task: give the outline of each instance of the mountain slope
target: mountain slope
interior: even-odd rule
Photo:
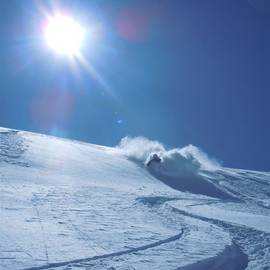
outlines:
[[[0,269],[151,269],[269,269],[270,253],[269,211],[270,205],[270,173],[264,173],[222,168],[193,147],[167,151],[161,144],[143,139],[124,139],[118,148],[110,148],[31,133],[0,128]],[[149,167],[145,165],[152,152],[157,152],[162,158],[162,163],[152,163]]]

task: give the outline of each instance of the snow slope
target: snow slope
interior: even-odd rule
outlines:
[[[165,269],[270,269],[270,173],[257,172],[223,168],[215,161],[210,159],[196,147],[190,146],[180,149],[167,150],[162,144],[142,138],[124,138],[119,146],[114,148],[105,147],[20,131],[0,128],[0,269],[14,270],[21,269],[111,269]],[[161,163],[152,163],[149,167],[145,165],[152,153],[158,153],[162,159]]]

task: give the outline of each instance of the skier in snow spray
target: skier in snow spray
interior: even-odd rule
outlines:
[[[161,162],[161,158],[155,153],[154,153],[147,163],[147,166],[150,166],[152,162],[155,162],[160,163]]]

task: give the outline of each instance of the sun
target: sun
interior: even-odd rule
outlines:
[[[62,54],[70,56],[75,56],[79,54],[85,37],[85,31],[83,27],[71,17],[63,15],[56,15],[49,18],[45,27],[44,34],[47,43],[53,50],[59,54]]]

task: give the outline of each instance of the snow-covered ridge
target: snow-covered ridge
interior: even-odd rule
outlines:
[[[270,235],[266,223],[270,221],[270,197],[269,193],[270,181],[270,173],[264,173],[224,168],[196,147],[190,146],[180,149],[167,150],[162,144],[142,138],[124,138],[118,146],[113,148],[94,145],[32,133],[0,128],[0,269],[14,270],[21,269],[161,269],[269,269],[270,253]],[[161,162],[156,162],[146,165],[154,152],[161,156]]]

